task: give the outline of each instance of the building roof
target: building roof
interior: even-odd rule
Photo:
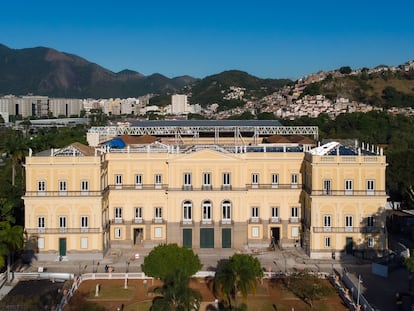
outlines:
[[[275,120],[145,120],[139,121],[131,122],[131,126],[142,127],[158,127],[156,126],[165,127],[198,127],[196,126],[205,127],[247,127],[251,126],[255,127],[260,126],[283,126],[279,121]]]

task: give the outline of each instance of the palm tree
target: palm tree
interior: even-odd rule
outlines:
[[[12,226],[10,222],[6,221],[0,221],[0,255],[3,259],[3,256],[7,256],[7,269],[8,281],[10,281],[10,276],[11,258],[13,253],[17,250],[22,248],[23,244],[23,230],[22,226],[17,226],[19,225]],[[4,260],[0,261],[0,266],[4,266]]]
[[[232,301],[234,301],[234,309],[237,309],[238,305],[237,296],[239,292],[245,299],[250,292],[255,293],[258,278],[262,278],[263,274],[259,260],[251,255],[241,254],[234,254],[229,260],[224,262],[217,272],[215,277],[216,287],[223,298],[225,304],[229,306],[230,310],[232,310]]]
[[[183,275],[179,273],[172,279],[165,281],[163,285],[154,289],[153,293],[160,295],[154,299],[151,309],[153,311],[162,311],[166,310],[179,311],[185,311],[198,310],[200,304],[201,298],[201,294],[196,290],[189,287],[189,282],[188,277]]]

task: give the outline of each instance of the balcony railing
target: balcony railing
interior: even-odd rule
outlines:
[[[63,233],[67,234],[86,233],[97,233],[101,232],[101,228],[27,228],[25,229],[28,234],[61,234]],[[63,232],[62,229],[66,229]]]
[[[262,223],[262,219],[258,217],[252,217],[247,221],[251,224],[257,224]]]
[[[29,197],[63,197],[61,198],[68,197],[76,197],[80,196],[85,197],[85,196],[89,197],[93,197],[102,196],[102,195],[104,191],[64,191],[66,192],[58,191],[26,191],[24,195],[24,196]]]
[[[384,229],[380,227],[373,227],[365,226],[363,227],[313,227],[313,232],[316,233],[379,233],[383,232]]]
[[[307,193],[313,196],[385,196],[387,191],[383,190],[331,190],[316,190],[308,188],[305,189]]]
[[[300,222],[300,218],[298,217],[290,217],[289,219],[289,223],[299,223]]]
[[[272,217],[269,219],[269,223],[281,223],[281,221],[280,217]]]

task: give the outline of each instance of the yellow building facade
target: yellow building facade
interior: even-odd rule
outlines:
[[[312,258],[324,258],[360,250],[383,251],[386,247],[386,234],[382,215],[386,203],[385,186],[385,157],[378,152],[358,151],[345,155],[341,145],[335,145],[336,155],[324,154],[314,142],[304,141],[290,135],[290,140],[271,142],[267,139],[272,133],[233,138],[202,137],[198,132],[194,139],[173,139],[163,132],[154,140],[126,143],[121,146],[102,144],[93,148],[76,143],[61,149],[44,152],[26,157],[25,230],[37,249],[40,258],[74,259],[87,257],[99,259],[111,248],[151,248],[161,243],[174,243],[195,249],[206,248],[229,248],[237,250],[267,248],[272,245],[283,248],[303,247]],[[216,133],[218,125],[211,125]],[[246,131],[252,134],[253,130],[249,127]],[[230,125],[220,124],[221,129]]]

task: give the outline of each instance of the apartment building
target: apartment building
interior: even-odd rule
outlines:
[[[25,228],[28,237],[37,247],[39,258],[58,258],[68,260],[85,257],[100,259],[109,248],[151,248],[161,243],[174,243],[195,249],[206,248],[212,249],[227,248],[238,250],[249,248],[266,248],[274,244],[277,248],[303,247],[311,258],[329,258],[356,251],[380,252],[387,248],[383,214],[386,202],[385,185],[385,157],[379,149],[345,147],[337,143],[317,146],[317,127],[285,127],[274,121],[158,121],[137,123],[130,127],[91,128],[88,137],[94,147],[85,146],[78,143],[59,149],[29,155],[26,159]]]

